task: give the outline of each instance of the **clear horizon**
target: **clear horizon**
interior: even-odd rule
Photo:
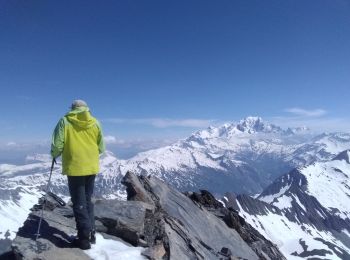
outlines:
[[[119,159],[124,159],[126,160],[131,158],[142,152],[167,146],[189,137],[198,131],[209,129],[207,128],[199,128],[195,131],[186,135],[177,138],[169,139],[160,138],[156,139],[133,139],[121,140],[112,135],[105,135],[104,139],[107,147],[107,151],[112,152]],[[2,143],[0,147],[0,164],[6,163],[15,164],[25,164],[27,161],[27,157],[37,154],[49,154],[50,144],[50,139],[45,140],[28,142],[14,142]],[[300,140],[307,139],[311,137],[315,137],[319,135],[323,136],[323,134],[327,132],[320,129],[317,131],[307,128],[305,133],[299,133],[305,136],[296,136],[296,140],[302,137]],[[264,123],[272,124],[285,130],[289,128],[294,128],[288,125],[288,122],[282,122],[281,120],[282,125],[275,124],[261,118]],[[209,127],[221,127],[224,125],[231,124],[235,125],[238,124],[240,120],[236,120],[235,122],[217,122]],[[299,127],[306,127],[306,125],[299,125]],[[343,131],[345,133],[350,134],[350,132]],[[277,119],[278,122],[281,119]],[[246,118],[240,119],[245,120]]]

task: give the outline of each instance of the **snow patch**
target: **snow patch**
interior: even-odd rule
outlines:
[[[305,258],[290,255],[294,252],[301,253],[303,249],[299,241],[301,238],[305,242],[308,247],[308,250],[316,249],[329,251],[329,248],[321,242],[314,239],[314,238],[318,237],[328,241],[332,241],[337,246],[348,252],[349,252],[348,248],[328,232],[320,231],[313,227],[314,226],[304,225],[304,231],[302,226],[294,222],[289,221],[287,217],[283,215],[275,214],[271,212],[266,215],[251,215],[244,211],[239,202],[238,201],[239,213],[249,224],[253,226],[264,236],[278,246],[282,253],[286,256],[288,260],[300,260]],[[327,254],[325,258],[327,259],[342,260],[333,253],[331,255]],[[256,223],[260,223],[260,225],[256,225]]]
[[[273,203],[273,205],[281,209],[290,208],[292,207],[292,201],[293,201],[291,197],[284,195],[281,198],[280,196],[277,200],[279,201]]]
[[[0,220],[1,218],[0,227],[0,231],[1,232],[0,238],[5,238],[6,232],[9,231],[10,233],[9,239],[14,239],[16,235],[18,228],[22,226],[24,222],[27,218],[30,211],[33,205],[37,203],[40,196],[39,192],[33,192],[23,186],[22,191],[19,195],[20,199],[16,202],[12,201],[1,201],[0,206]]]
[[[348,236],[350,239],[350,233],[345,229],[341,231]]]
[[[338,215],[344,219],[350,217],[350,206],[348,192],[349,194],[350,180],[345,176],[350,176],[350,168],[348,163],[345,161],[334,160],[336,161],[323,162],[315,163],[307,167],[301,168],[301,172],[307,179],[307,184],[308,182],[307,191],[308,193],[313,196],[325,207],[330,209],[333,208],[337,208],[340,212]]]
[[[300,207],[306,212],[306,208],[305,207],[300,201],[298,197],[293,195],[293,196]]]
[[[275,198],[278,198],[286,192],[291,186],[292,185],[288,185],[283,187],[282,187],[278,193],[277,194],[269,195],[259,198],[260,200],[270,204],[271,203],[273,202]]]
[[[135,247],[129,246],[121,242],[115,240],[109,239],[105,239],[101,234],[97,233],[96,236],[96,244],[91,246],[93,247],[89,250],[85,250],[84,252],[93,259],[96,260],[122,259],[135,260],[142,260],[147,259],[140,254],[145,249],[141,247]]]

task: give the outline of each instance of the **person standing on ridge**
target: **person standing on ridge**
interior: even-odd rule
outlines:
[[[101,127],[99,123],[90,113],[89,107],[85,101],[81,100],[74,100],[71,106],[71,111],[61,118],[55,128],[52,139],[51,150],[51,157],[56,158],[62,155],[62,173],[68,177],[68,184],[71,197],[77,230],[77,239],[74,240],[74,245],[84,250],[91,248],[91,243],[96,243],[95,233],[94,206],[91,200],[94,188],[95,177],[99,172],[99,155],[105,151],[105,147]]]

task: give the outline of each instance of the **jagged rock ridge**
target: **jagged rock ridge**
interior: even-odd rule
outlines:
[[[193,193],[185,195],[174,189],[155,177],[138,177],[129,173],[122,179],[128,190],[128,201],[104,200],[99,200],[95,203],[97,231],[109,238],[122,239],[131,245],[146,247],[142,254],[149,259],[267,259],[276,260],[285,259],[276,246],[267,240],[242,219],[235,210],[224,208],[209,192]],[[35,207],[13,241],[12,251],[6,256],[10,259],[78,259],[90,259],[83,251],[70,246],[70,234],[74,233],[74,222],[71,207],[67,206],[60,206],[48,199],[40,238],[37,242],[33,240],[37,225],[40,211]]]

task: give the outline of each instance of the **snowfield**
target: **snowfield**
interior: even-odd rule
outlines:
[[[95,195],[109,199],[126,199],[126,192],[120,181],[127,171],[132,171],[138,174],[146,175],[153,174],[182,191],[191,190],[206,189],[216,195],[222,195],[226,192],[246,193],[276,208],[267,209],[267,215],[250,214],[243,205],[239,205],[242,216],[265,236],[279,246],[289,259],[301,259],[297,256],[304,253],[303,244],[308,246],[307,252],[313,249],[322,250],[325,259],[340,259],[334,251],[350,253],[346,245],[350,245],[350,240],[341,242],[342,237],[349,238],[350,230],[338,223],[339,219],[348,221],[350,212],[350,185],[349,181],[350,171],[348,158],[349,152],[341,155],[344,159],[331,160],[343,151],[350,148],[350,133],[326,133],[316,136],[306,128],[290,129],[285,130],[277,126],[268,123],[257,117],[249,117],[239,122],[197,131],[187,138],[168,146],[143,152],[127,160],[120,160],[112,152],[107,152],[100,157],[101,171],[96,180]],[[51,162],[50,155],[33,155],[27,157],[26,165],[0,164],[0,238],[14,238],[15,234],[26,218],[30,209],[42,195],[48,181]],[[51,191],[68,199],[68,190],[66,177],[61,174],[61,165],[59,161],[53,170]],[[321,222],[317,224],[309,222],[309,212],[324,222],[328,218],[338,217],[335,222],[339,227],[339,234],[323,229]],[[323,241],[329,241],[335,246],[332,251]],[[90,253],[101,256],[105,254],[96,249]],[[297,166],[297,174],[288,173]],[[227,198],[221,200],[222,204],[227,202]],[[110,241],[100,240],[109,245]],[[324,259],[319,254],[318,259]]]

